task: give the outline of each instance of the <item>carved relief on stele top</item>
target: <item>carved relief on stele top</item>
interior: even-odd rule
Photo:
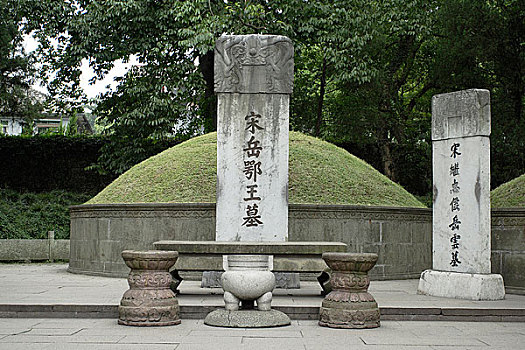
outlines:
[[[267,35],[247,35],[237,36],[223,35],[216,42],[214,70],[215,92],[240,93],[276,93],[291,94],[293,85],[293,58],[294,52],[291,40],[285,36]]]

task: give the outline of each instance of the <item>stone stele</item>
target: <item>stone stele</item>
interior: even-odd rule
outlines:
[[[290,39],[282,36],[266,35],[223,35],[217,41],[215,51],[215,91],[218,97],[217,170],[216,241],[286,241],[288,237],[288,176],[289,132],[289,101],[293,83],[293,46]]]
[[[426,270],[421,276],[418,292],[429,295],[477,300],[495,300],[504,298],[504,289],[502,277],[491,273],[490,255],[491,251],[490,172],[490,96],[488,90],[473,89],[437,95],[432,98],[433,194],[433,270]]]
[[[216,241],[283,242],[288,240],[288,172],[289,140],[289,101],[293,83],[293,46],[289,38],[272,35],[223,35],[216,41],[214,73],[215,91],[218,97],[217,148],[217,194],[216,217]],[[225,255],[225,272],[221,277],[224,293],[225,309],[212,312],[205,319],[205,324],[226,327],[266,327],[290,324],[288,316],[271,309],[272,291],[275,286],[275,278],[268,263],[274,258],[270,255]],[[231,323],[233,318],[245,321]],[[256,301],[258,310],[252,309]],[[246,311],[239,310],[239,303]]]

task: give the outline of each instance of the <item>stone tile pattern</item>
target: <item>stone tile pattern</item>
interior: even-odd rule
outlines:
[[[323,299],[320,311],[320,316],[319,325],[334,328],[375,328],[380,326],[380,314],[378,305],[374,298],[368,291],[370,281],[367,273],[374,265],[378,258],[376,254],[364,253],[324,253],[323,258],[332,271],[330,278],[330,283],[333,290]]]
[[[490,235],[491,223],[490,214],[490,98],[488,90],[471,89],[452,93],[436,95],[432,100],[433,189],[434,194],[433,213],[433,270],[444,271],[486,274],[491,274],[490,253]]]
[[[127,266],[131,268],[128,278],[130,289],[125,292],[122,298],[118,309],[119,313],[119,318],[118,323],[122,325],[139,326],[167,326],[180,324],[179,307],[177,299],[174,293],[170,288],[170,284],[172,279],[171,275],[168,271],[175,263],[178,256],[178,252],[168,251],[135,251],[127,250],[122,252],[122,256],[125,261]]]
[[[114,320],[106,319],[58,319],[54,320],[32,319],[0,319],[0,349],[12,350],[25,349],[51,350],[62,349],[100,349],[104,350],[165,349],[254,349],[320,350],[329,348],[338,349],[383,349],[412,350],[416,349],[435,350],[494,349],[521,350],[525,341],[525,329],[522,323],[480,322],[434,322],[422,321],[410,322],[384,321],[380,328],[357,331],[347,331],[317,326],[317,321],[293,321],[289,327],[266,329],[218,329],[204,325],[202,320],[186,320],[178,327],[151,328],[119,327]]]
[[[289,101],[293,83],[293,46],[290,40],[284,36],[248,35],[234,36],[224,35],[217,40],[215,51],[215,90],[218,96],[217,167],[217,190],[216,241],[286,241],[288,237],[288,189]]]

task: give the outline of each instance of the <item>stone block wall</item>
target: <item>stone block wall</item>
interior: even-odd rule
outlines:
[[[492,210],[492,226],[491,247],[492,253],[491,257],[492,267],[492,272],[500,274],[503,276],[507,293],[525,294],[525,207],[518,209],[496,209]]]
[[[322,241],[345,242],[351,252],[370,252],[379,254],[378,262],[369,275],[375,280],[418,278],[423,270],[432,267],[432,214],[430,209],[352,206],[340,205],[289,205],[289,241]],[[153,249],[153,242],[161,240],[215,240],[215,204],[145,204],[113,205],[84,205],[71,207],[71,237],[70,272],[119,277],[125,277],[129,271],[119,254],[126,249]],[[492,213],[492,272],[503,275],[507,292],[525,294],[525,209],[494,209]]]
[[[127,276],[129,269],[124,263],[120,253],[124,250],[148,250],[153,249],[153,242],[161,240],[215,240],[215,204],[121,204],[117,205],[83,205],[71,207],[71,247],[69,271],[88,274],[121,277]]]
[[[161,240],[215,240],[215,204],[132,204],[128,205],[84,205],[71,207],[71,244],[70,271],[81,273],[111,276],[126,276],[129,270],[124,264],[120,255],[121,251],[127,249],[153,249],[152,243]],[[371,276],[376,279],[417,278],[423,270],[431,266],[431,212],[427,209],[348,206],[304,205],[289,205],[289,241],[329,241],[346,243],[352,252],[372,252],[380,254],[378,264],[371,272]]]
[[[290,205],[290,212],[289,237],[290,241],[326,241],[343,242],[347,244],[350,252],[366,252],[378,254],[379,260],[369,274],[375,280],[414,278],[418,278],[423,269],[430,268],[432,260],[432,230],[431,213],[429,209],[407,208],[374,207],[336,205]]]
[[[59,260],[69,260],[69,255],[70,241],[61,239],[60,240],[48,239],[2,239],[0,242],[0,261],[36,261]]]

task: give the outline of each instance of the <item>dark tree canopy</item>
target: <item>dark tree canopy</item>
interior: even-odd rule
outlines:
[[[22,10],[17,1],[5,0],[0,0],[0,117],[7,118],[19,118],[24,120],[28,123],[37,116],[41,109],[41,104],[35,97],[30,89],[34,74],[31,56],[25,53],[22,46],[23,38],[20,28],[23,24],[23,19]]]
[[[74,102],[80,102],[79,76],[82,60],[87,59],[99,78],[103,77],[118,59],[127,60],[134,54],[140,64],[132,69],[120,80],[117,88],[100,96],[96,112],[108,127],[107,132],[117,139],[120,146],[106,152],[105,159],[120,159],[124,161],[101,164],[108,170],[120,173],[147,155],[142,144],[144,139],[161,139],[174,134],[173,125],[179,125],[175,133],[183,137],[215,129],[215,101],[213,93],[213,48],[215,40],[222,34],[277,34],[289,36],[295,44],[296,69],[291,115],[291,128],[346,145],[350,150],[374,164],[377,168],[415,193],[424,194],[430,192],[430,99],[433,94],[474,87],[489,89],[492,94],[493,116],[493,185],[500,183],[525,172],[524,82],[525,50],[524,30],[525,16],[524,2],[517,0],[392,0],[388,1],[342,0],[314,1],[296,0],[254,1],[180,0],[150,0],[46,1],[18,0],[25,22],[24,29],[39,38],[41,46],[37,53],[42,66],[41,74],[48,77],[50,91],[57,96],[57,108],[74,108]]]

